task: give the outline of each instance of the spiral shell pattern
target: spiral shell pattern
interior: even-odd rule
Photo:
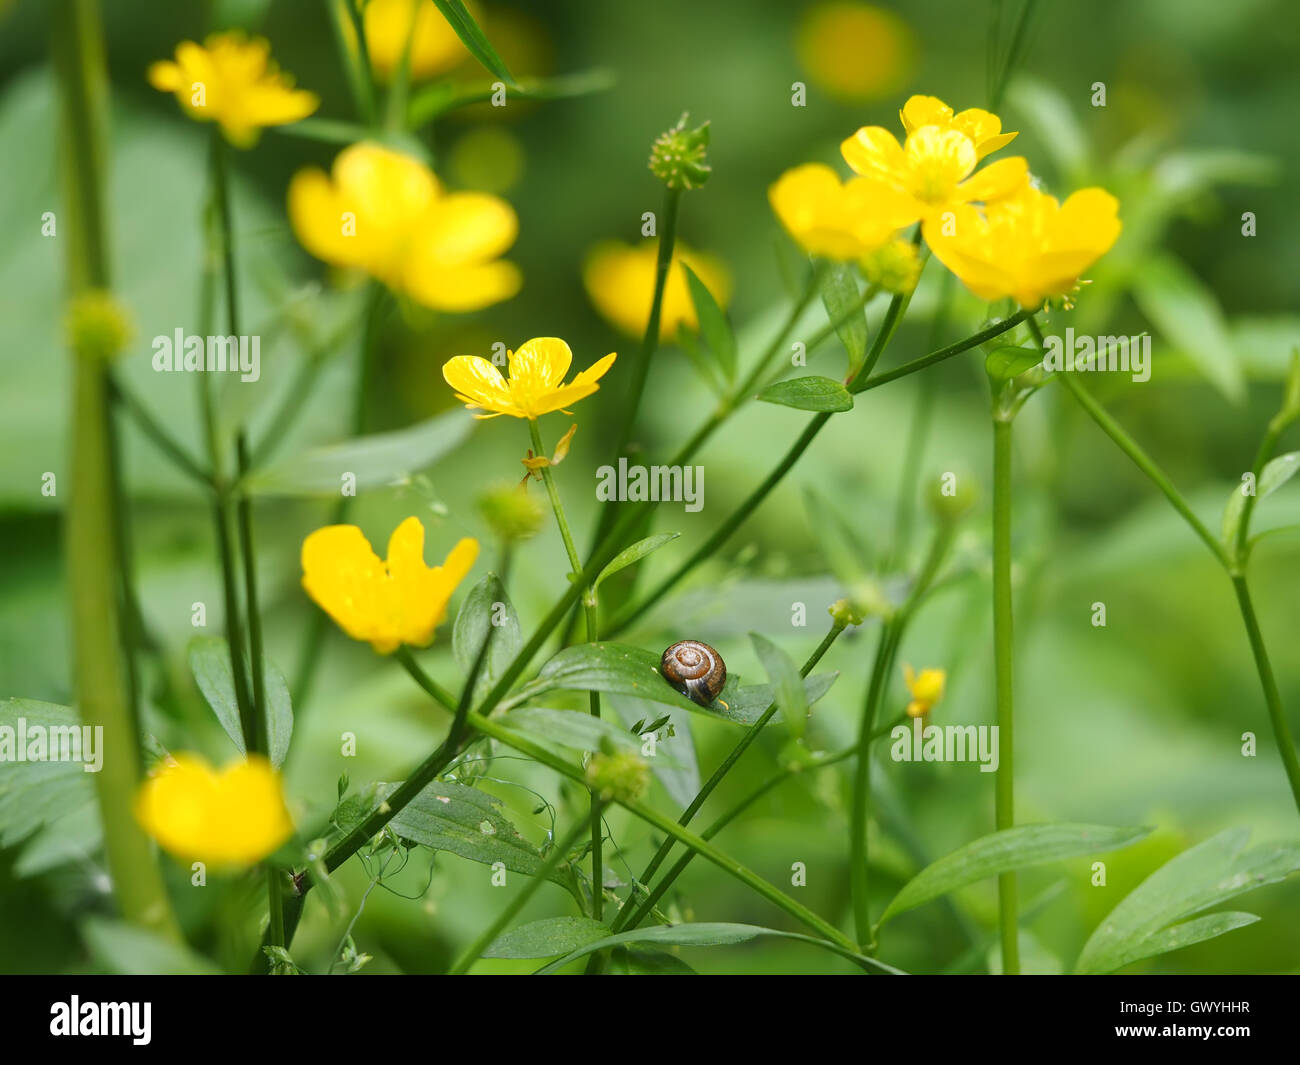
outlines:
[[[661,661],[660,669],[663,676],[674,689],[701,706],[709,706],[722,691],[726,680],[726,668],[721,656],[714,648],[702,642],[694,640],[684,640],[673,644],[664,651]]]

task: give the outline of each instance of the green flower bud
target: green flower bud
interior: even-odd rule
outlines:
[[[132,335],[131,322],[125,309],[108,292],[100,290],[88,290],[73,298],[68,307],[65,322],[71,348],[78,357],[94,361],[107,362],[115,360],[125,349]]]
[[[975,504],[977,496],[972,476],[946,473],[933,481],[927,494],[927,501],[932,512],[939,521],[955,522],[967,513]]]
[[[905,295],[913,290],[919,277],[921,265],[916,246],[908,240],[894,239],[863,258],[860,263],[864,276],[868,281],[891,293]]]
[[[651,775],[648,764],[638,755],[630,751],[618,750],[611,752],[598,752],[593,755],[586,768],[586,779],[588,784],[604,801],[615,800],[635,800],[644,795],[649,788]]]
[[[545,517],[542,505],[521,486],[505,482],[501,482],[490,487],[478,497],[477,504],[480,515],[497,536],[509,544],[532,537],[540,530]]]
[[[847,599],[842,598],[833,603],[828,611],[837,626],[843,628],[860,625],[865,617],[865,612]]]
[[[700,187],[707,181],[711,173],[711,167],[707,161],[707,148],[709,140],[709,122],[690,130],[686,128],[687,114],[683,114],[676,126],[660,135],[653,144],[649,165],[652,172],[672,189],[692,189]]]

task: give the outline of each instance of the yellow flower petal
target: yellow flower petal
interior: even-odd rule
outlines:
[[[201,861],[219,868],[242,866],[257,862],[274,852],[292,835],[293,827],[285,804],[280,776],[262,756],[252,756],[217,772],[198,756],[180,753],[162,764],[140,787],[134,808],[140,824],[165,850],[187,861]]]
[[[532,419],[566,406],[597,391],[599,386],[595,382],[606,373],[616,358],[615,354],[608,355],[580,373],[567,385],[561,383],[571,364],[572,354],[568,345],[560,338],[544,337],[527,341],[509,355],[510,379],[504,382],[490,363],[476,357],[456,356],[443,366],[444,377],[457,393],[457,397],[472,409],[477,408],[494,413]]]

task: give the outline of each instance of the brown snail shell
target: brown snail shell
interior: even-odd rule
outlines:
[[[722,691],[726,680],[726,667],[720,654],[710,646],[697,640],[684,640],[673,644],[664,651],[661,661],[660,671],[669,684],[681,694],[702,706],[709,706]]]

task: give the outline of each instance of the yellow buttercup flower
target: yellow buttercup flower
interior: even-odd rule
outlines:
[[[617,354],[608,354],[564,385],[563,380],[572,363],[572,353],[567,343],[558,338],[544,337],[530,340],[508,354],[509,379],[504,378],[492,362],[477,356],[455,356],[443,365],[443,377],[469,409],[479,409],[490,412],[475,417],[488,418],[504,414],[520,418],[535,419],[546,413],[562,409],[596,392],[599,388],[597,381],[610,369]]]
[[[882,126],[863,127],[840,145],[843,158],[856,173],[882,182],[909,199],[909,221],[926,218],[972,202],[989,202],[1011,194],[1028,181],[1027,163],[1021,156],[1001,160],[975,172],[981,157],[1006,143],[1014,134],[1002,136],[1000,119],[990,113],[972,109],[954,116],[950,108],[934,97],[912,97],[901,112],[908,137],[902,145]]]
[[[928,713],[943,695],[946,679],[946,672],[941,669],[928,668],[916,673],[910,665],[904,665],[904,677],[911,699],[905,711],[910,717],[921,717]]]
[[[889,242],[899,228],[915,220],[910,198],[881,182],[865,178],[855,178],[844,181],[827,165],[812,163],[789,169],[769,188],[769,200],[776,215],[791,236],[810,254],[843,261],[860,259]]]
[[[588,255],[583,268],[583,281],[589,297],[599,313],[619,330],[631,336],[642,335],[649,319],[656,277],[657,243],[648,240],[637,247],[611,241],[597,245]],[[731,292],[731,277],[725,266],[715,257],[687,249],[679,243],[674,249],[661,305],[660,340],[675,336],[681,324],[694,332],[698,324],[685,273],[680,266],[684,262],[697,275],[721,307],[726,308]]]
[[[288,196],[288,216],[301,243],[316,257],[335,266],[359,269],[429,308],[458,312],[476,310],[514,296],[522,281],[516,265],[497,258],[513,244],[518,230],[517,216],[508,203],[494,196],[473,192],[446,192],[433,172],[413,158],[373,143],[359,143],[346,148],[335,160],[330,177],[315,167],[298,172],[291,181]]]
[[[140,786],[135,803],[136,817],[145,830],[166,850],[184,861],[200,861],[219,868],[250,865],[273,853],[292,835],[293,827],[285,802],[280,776],[265,758],[254,755],[216,771],[199,755],[180,753],[169,758]]]
[[[958,113],[935,96],[912,95],[900,111],[900,119],[908,135],[925,126],[933,125],[943,129],[953,129],[966,135],[974,144],[978,160],[1003,147],[1017,136],[1017,132],[1001,133],[1001,119],[993,113],[975,107]]]
[[[248,39],[240,31],[210,35],[203,46],[185,40],[175,49],[175,61],[157,61],[148,68],[148,81],[157,90],[173,93],[186,113],[197,121],[217,121],[228,141],[239,147],[250,147],[258,138],[263,127],[293,123],[313,113],[320,103],[315,93],[294,89],[292,79],[280,72],[270,57],[270,44],[263,38]]]
[[[422,80],[452,69],[465,60],[469,53],[453,29],[431,0],[370,0],[364,5],[363,24],[372,68],[382,80],[390,80],[398,68],[410,39],[410,75],[413,80]],[[356,47],[350,19],[345,16],[343,22],[351,46]],[[479,15],[474,5],[470,4],[471,15]]]
[[[1026,309],[1037,308],[1045,299],[1071,292],[1082,273],[1115,244],[1122,227],[1118,217],[1118,200],[1097,186],[1077,191],[1062,204],[1054,198],[1028,185],[1015,196],[987,205],[982,212],[968,206],[957,209],[949,227],[939,219],[927,219],[922,230],[933,253],[978,297],[990,301],[1010,296]]]
[[[441,567],[427,567],[423,558],[425,529],[417,516],[407,517],[394,531],[389,539],[386,561],[380,560],[359,528],[353,525],[332,525],[316,530],[305,539],[302,549],[303,585],[309,596],[352,638],[369,642],[377,653],[389,654],[401,645],[424,646],[430,643],[438,625],[445,620],[449,600],[476,560],[479,544],[472,538],[462,538],[451,550]]]

